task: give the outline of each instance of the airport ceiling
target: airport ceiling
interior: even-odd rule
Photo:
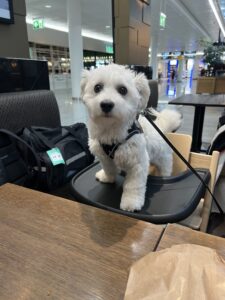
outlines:
[[[193,51],[200,50],[199,40],[207,39],[213,41],[217,41],[218,37],[219,27],[208,0],[162,0],[163,4],[163,11],[166,15],[166,28],[159,31],[158,48],[158,52],[171,51],[181,51],[179,50]],[[109,40],[112,39],[112,27],[111,4],[111,0],[81,0],[82,18],[82,32],[97,33]],[[67,16],[66,1],[60,0],[26,0],[27,14],[27,18],[31,20],[38,17],[44,18],[45,23],[67,29]],[[152,6],[151,14],[152,30],[152,35],[156,34],[155,30],[159,25],[159,16],[155,12],[160,1],[156,0],[151,0]],[[213,0],[218,3],[222,4],[225,0]],[[223,14],[223,9],[220,14]]]

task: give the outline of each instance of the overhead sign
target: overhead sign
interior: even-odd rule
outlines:
[[[105,49],[106,47],[106,53],[111,53],[112,55],[113,51],[113,46],[109,45],[106,45]]]
[[[161,28],[165,28],[166,26],[166,14],[165,14],[161,12],[160,15],[160,26]]]
[[[44,19],[34,19],[33,22],[33,29],[36,30],[43,29],[44,27]]]

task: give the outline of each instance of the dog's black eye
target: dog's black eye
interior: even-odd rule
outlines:
[[[95,93],[99,93],[103,88],[103,84],[96,84],[94,87],[94,89]]]
[[[124,86],[119,86],[121,87],[117,87],[119,88],[117,89],[120,94],[124,96],[128,93],[126,92],[128,92],[126,87]]]

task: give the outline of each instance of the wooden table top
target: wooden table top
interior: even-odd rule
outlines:
[[[130,267],[132,263],[155,248],[163,231],[163,227],[130,218],[61,198],[9,184],[0,187],[0,299],[52,299],[56,300],[75,299],[95,299],[114,300],[123,299]]]
[[[196,231],[186,227],[176,224],[169,224],[166,228],[161,239],[159,244],[158,245],[157,250],[160,250],[171,247],[174,245],[183,244],[194,244],[212,248],[213,249],[217,250],[219,254],[223,256],[225,259],[225,239],[223,238],[211,235],[201,232]]]
[[[169,104],[181,105],[194,106],[200,106],[221,107],[225,107],[225,95],[212,95],[194,94],[186,94],[170,101],[169,100]]]

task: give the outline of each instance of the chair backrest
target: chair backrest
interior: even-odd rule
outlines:
[[[215,183],[218,165],[219,157],[219,151],[213,151],[211,155],[209,155],[202,153],[198,153],[190,152],[192,140],[191,136],[184,134],[172,133],[168,133],[167,136],[171,142],[185,158],[187,160],[188,160],[192,167],[197,168],[202,168],[209,169],[211,176],[210,180],[208,185],[212,193],[214,192]],[[202,231],[206,231],[211,211],[212,201],[212,197],[210,193],[206,190],[204,197],[195,212],[189,217],[180,223],[183,225]],[[174,156],[174,164],[173,173],[174,175],[186,170],[187,168],[186,166],[175,153]]]
[[[189,161],[191,146],[192,142],[192,138],[190,135],[177,133],[167,133],[166,135],[170,141],[183,156],[187,161]],[[173,175],[179,174],[181,172],[185,171],[187,168],[186,164],[174,153],[173,156]]]
[[[149,85],[151,93],[150,94],[149,100],[147,106],[147,107],[151,107],[156,108],[158,104],[158,81],[156,80],[149,80]]]
[[[166,136],[169,140],[183,156],[187,161],[189,161],[190,151],[191,150],[192,138],[190,135],[177,133],[166,133]],[[174,153],[173,154],[173,170],[171,175],[176,175],[186,170],[187,168],[186,164]],[[150,166],[149,170],[149,174],[157,176],[160,175],[156,167],[154,166]]]
[[[214,193],[215,182],[216,178],[217,171],[219,158],[219,152],[217,151],[213,151],[211,155],[208,155],[200,153],[195,153],[191,152],[189,161],[193,168],[205,168],[210,170],[211,177],[208,185],[212,193]],[[205,232],[207,229],[209,218],[211,211],[212,201],[212,197],[208,191],[206,189],[206,192],[204,198],[203,209],[202,207],[201,217],[202,221],[200,226],[200,230]]]
[[[61,125],[60,118],[59,110],[57,102],[53,92],[48,90],[34,90],[32,91],[19,92],[9,93],[4,93],[0,94],[0,128],[8,129],[15,132],[23,127],[35,126],[56,127]]]

